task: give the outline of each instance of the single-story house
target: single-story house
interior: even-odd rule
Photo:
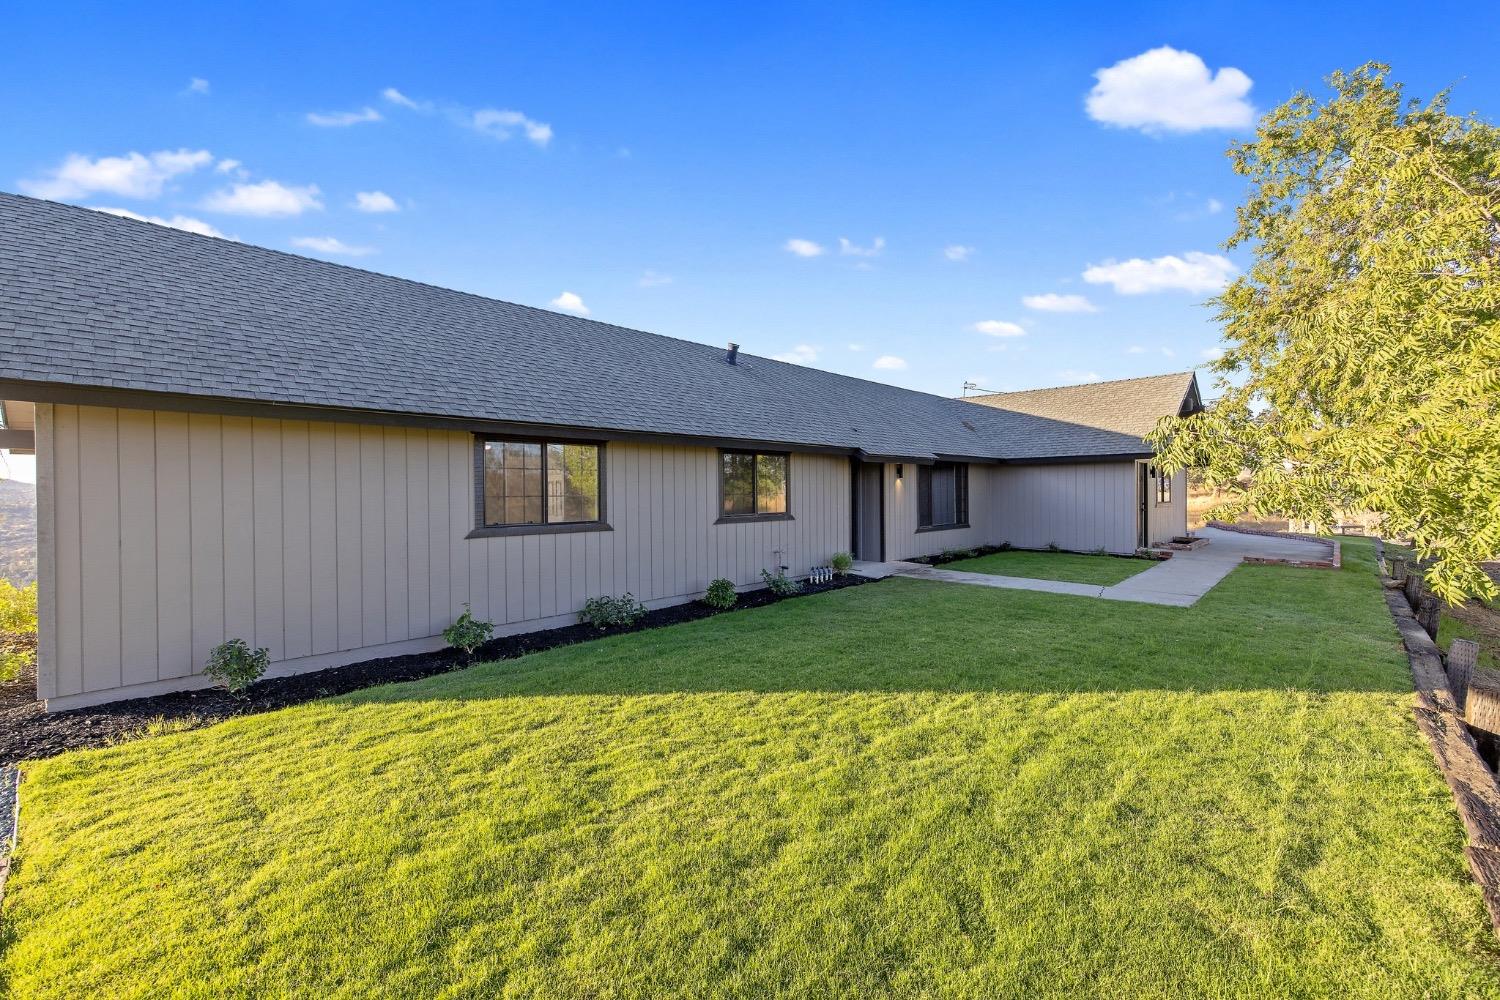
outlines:
[[[56,710],[198,686],[209,650],[231,637],[270,649],[273,676],[441,647],[441,632],[467,604],[504,634],[571,623],[587,597],[631,593],[653,608],[696,598],[719,576],[752,588],[765,568],[800,575],[842,550],[875,561],[990,543],[1127,553],[1185,531],[1185,479],[1154,477],[1144,435],[1158,418],[1201,408],[1192,373],[969,399],[946,398],[529,307],[50,202],[0,193],[0,401],[35,427],[8,431],[8,447],[35,447],[38,470],[39,694]]]

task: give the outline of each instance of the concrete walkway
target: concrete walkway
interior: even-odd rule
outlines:
[[[1174,553],[1172,557],[1118,584],[1105,586],[958,571],[901,561],[883,563],[856,561],[853,572],[874,579],[896,576],[1007,589],[1019,589],[1123,601],[1182,607],[1191,606],[1225,577],[1247,557],[1315,561],[1329,559],[1329,544],[1297,538],[1251,535],[1205,527],[1195,533],[1210,540],[1208,545],[1193,551]]]

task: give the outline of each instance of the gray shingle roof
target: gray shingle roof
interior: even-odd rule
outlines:
[[[157,392],[275,403],[723,439],[770,441],[905,457],[947,455],[1005,459],[1101,455],[1142,451],[1137,435],[1081,424],[1065,414],[1038,415],[941,397],[744,354],[731,366],[720,349],[65,205],[0,192],[0,380]]]
[[[968,402],[1054,421],[1065,421],[1131,437],[1139,442],[1141,450],[1150,450],[1142,439],[1164,415],[1183,415],[1201,408],[1194,372],[1188,371],[1160,375],[1068,386],[965,397]]]

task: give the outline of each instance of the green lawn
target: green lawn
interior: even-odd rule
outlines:
[[[947,563],[941,568],[997,575],[1073,582],[1105,586],[1115,585],[1157,564],[1152,560],[1085,554],[1025,551],[1006,551]]]
[[[1412,722],[1410,679],[1363,546],[1347,540],[1342,573],[1244,566],[1190,610],[900,579],[581,646],[28,766],[23,791],[21,848],[5,901],[3,970],[16,996],[652,996],[1282,996],[1448,997],[1500,995],[1500,952],[1461,854],[1463,836],[1451,798]]]

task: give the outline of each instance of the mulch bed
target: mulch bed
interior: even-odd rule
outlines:
[[[805,584],[801,593],[781,598],[766,588],[741,594],[735,607],[723,612],[696,601],[651,611],[635,625],[601,630],[580,624],[493,639],[470,658],[455,649],[370,660],[324,670],[258,681],[239,696],[214,688],[179,692],[64,712],[47,713],[35,699],[35,677],[0,686],[0,767],[83,748],[106,746],[146,734],[148,726],[165,722],[182,729],[203,727],[233,717],[262,713],[377,685],[414,680],[467,667],[475,663],[516,658],[530,653],[605,637],[673,625],[816,594],[876,582],[852,575],[821,584]]]
[[[936,554],[912,557],[903,561],[937,567],[949,563],[1008,551],[1025,552],[1055,552],[1061,554],[1072,554],[1102,556],[1115,558],[1138,559],[1142,556],[1103,552],[1078,552],[1074,550],[1058,549],[1026,549],[1008,545],[990,545],[986,544],[963,549],[951,550]]]

